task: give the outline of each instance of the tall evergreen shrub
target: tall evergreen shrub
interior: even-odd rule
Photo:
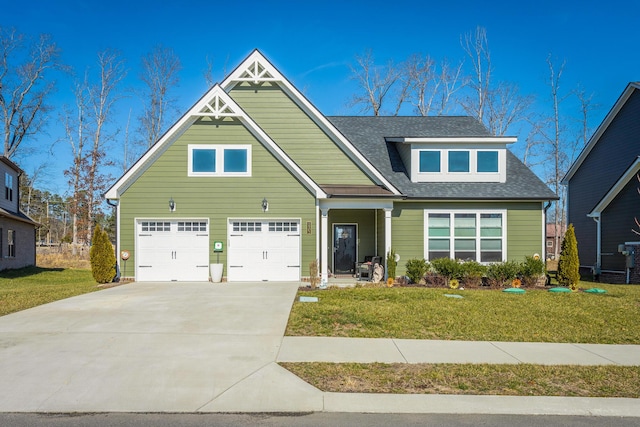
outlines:
[[[92,244],[90,250],[90,261],[92,270],[92,274],[97,283],[109,283],[114,279],[116,272],[115,266],[116,260],[113,248],[106,231],[102,230],[100,226],[96,224],[92,239]]]
[[[576,290],[580,279],[578,250],[574,227],[571,223],[568,227],[561,245],[561,250],[558,265],[558,281],[561,285],[570,287],[571,289]]]
[[[387,263],[388,277],[395,280],[396,275],[397,261],[395,260],[396,254],[395,252],[392,248],[387,255]]]

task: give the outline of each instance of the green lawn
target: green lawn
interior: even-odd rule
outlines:
[[[528,290],[522,295],[509,294],[496,290],[456,290],[412,287],[400,288],[354,288],[307,291],[299,291],[299,296],[315,296],[320,299],[318,303],[294,302],[286,333],[291,336],[329,336],[352,337],[461,340],[633,344],[640,344],[640,286],[596,284],[598,288],[607,289],[607,294],[592,294],[581,292],[556,294],[543,290]],[[593,283],[581,282],[581,288],[596,287]],[[464,298],[452,298],[447,295],[457,294]]]
[[[387,364],[375,363],[369,364],[347,363],[340,364],[330,363],[281,363],[282,366],[321,390],[331,392],[417,394],[458,394],[481,395],[544,396],[613,397],[640,398],[640,366],[551,366],[526,364],[510,365],[466,364]]]
[[[58,300],[90,292],[96,291],[100,289],[93,278],[90,270],[30,267],[16,270],[8,270],[0,272],[0,315],[4,315]]]
[[[302,291],[297,295],[319,297],[316,303],[294,302],[286,333],[291,336],[324,336],[423,339],[626,344],[640,344],[640,286],[596,284],[607,294],[571,293],[552,293],[545,290],[527,290],[525,295],[506,294],[498,290],[458,290],[423,288],[356,288]],[[640,366],[571,366],[464,364],[378,364],[336,363],[280,363],[287,369],[321,390],[337,392],[543,396],[620,397],[640,398]],[[580,288],[596,287],[594,283],[581,282]],[[464,298],[453,298],[446,296],[456,294]]]

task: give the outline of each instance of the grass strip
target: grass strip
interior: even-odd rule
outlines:
[[[544,290],[527,289],[526,294],[514,295],[495,290],[456,290],[436,288],[333,288],[326,290],[300,291],[297,296],[314,296],[320,298],[317,303],[302,303],[295,299],[286,332],[290,336],[319,336],[486,341],[634,344],[640,343],[640,286],[596,284],[598,288],[605,288],[609,293],[597,295],[579,292],[557,294]],[[581,288],[595,287],[593,283],[581,282]],[[457,294],[464,298],[449,298],[445,294]]]
[[[357,393],[434,394],[477,395],[601,397],[617,397],[640,398],[640,367],[618,366],[533,365],[529,364],[502,365],[488,364],[390,364],[374,363],[370,364],[350,363],[279,363],[285,368],[320,390],[330,392]]]
[[[8,270],[0,272],[0,315],[4,315],[51,302],[94,291],[100,290],[93,278],[90,270],[81,270],[71,269],[30,267],[16,270]]]

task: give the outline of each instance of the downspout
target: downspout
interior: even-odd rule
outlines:
[[[596,213],[594,214],[588,215],[595,221],[597,225],[596,236],[596,268],[599,272],[601,269],[601,218],[600,213]]]
[[[550,207],[551,207],[552,203],[551,201],[548,201],[546,205],[543,209],[544,214],[543,220],[544,224],[543,225],[544,229],[543,248],[542,252],[545,262],[546,262],[547,257],[547,253],[546,255],[547,249],[546,244],[548,236],[547,235],[547,212]]]
[[[106,199],[107,204],[115,208],[116,209],[115,226],[115,230],[116,242],[115,249],[116,267],[117,265],[116,277],[120,277],[119,264],[119,247],[120,241],[118,229],[119,219],[119,200]]]

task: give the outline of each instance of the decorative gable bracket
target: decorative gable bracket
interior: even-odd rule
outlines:
[[[220,94],[215,94],[204,106],[200,111],[193,114],[194,116],[205,117],[214,117],[216,120],[222,117],[238,117],[242,114],[235,110],[226,100],[222,98]]]
[[[249,62],[245,67],[244,70],[239,73],[237,77],[234,78],[235,81],[244,81],[253,82],[255,85],[261,82],[278,81],[279,79],[273,76],[271,72],[268,70],[269,66],[265,66],[259,59],[255,59]]]

